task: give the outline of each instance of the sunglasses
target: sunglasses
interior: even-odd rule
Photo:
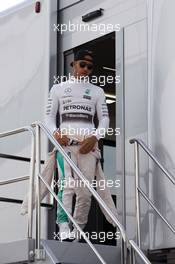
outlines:
[[[93,68],[93,64],[89,64],[85,62],[81,61],[80,60],[79,65],[82,69],[83,68],[87,67],[88,70],[92,70]]]

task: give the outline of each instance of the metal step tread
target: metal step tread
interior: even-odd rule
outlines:
[[[148,250],[148,255],[147,253],[148,258],[152,263],[153,264],[175,264],[175,248],[162,248],[158,249],[154,249]]]
[[[43,240],[42,243],[43,246],[46,251],[47,255],[51,258],[53,263],[56,264],[93,264],[101,264],[97,257],[88,244],[84,243],[74,242],[62,242],[54,240]],[[120,258],[121,256],[120,251],[120,247],[94,244],[95,247],[106,262],[106,263],[113,264],[120,263]]]

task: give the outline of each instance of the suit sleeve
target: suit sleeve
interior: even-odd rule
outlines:
[[[109,117],[108,110],[105,97],[104,91],[101,88],[100,90],[100,94],[97,100],[96,106],[96,110],[99,124],[98,123],[98,128],[96,130],[95,135],[99,141],[100,137],[101,138],[105,137],[106,132],[109,127]]]
[[[59,105],[58,95],[57,97],[55,86],[53,86],[50,91],[49,93],[47,107],[46,105],[45,119],[45,123],[47,127],[48,127],[52,134],[53,134],[53,132],[57,130],[56,122],[56,118]]]

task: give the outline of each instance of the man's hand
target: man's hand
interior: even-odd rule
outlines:
[[[66,135],[62,135],[58,132],[55,132],[53,136],[54,136],[54,137],[58,142],[61,146],[67,146],[69,141],[69,139]]]
[[[81,145],[82,143],[82,145],[79,151],[81,154],[86,154],[90,152],[94,147],[97,141],[98,141],[96,137],[94,136],[90,136],[92,137],[89,137],[82,141]]]

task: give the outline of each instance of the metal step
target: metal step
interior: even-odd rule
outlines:
[[[51,259],[53,263],[54,264],[93,264],[101,264],[101,263],[96,256],[89,246],[89,245],[85,243],[73,242],[61,242],[54,240],[43,240],[42,243],[43,247],[46,251],[46,253]],[[106,263],[113,264],[120,263],[121,254],[120,251],[120,247],[112,246],[100,245],[94,244],[95,247],[106,262]]]
[[[156,260],[158,261],[151,261],[152,264],[167,264],[167,261],[160,261]],[[174,263],[175,263],[175,262],[174,261]]]
[[[29,239],[24,239],[26,240],[17,241],[6,243],[0,244],[0,264],[20,263],[28,263],[29,258],[28,254],[28,250],[30,247],[30,250],[34,250],[34,243],[35,243],[33,239],[27,240]]]
[[[175,264],[175,248],[161,248],[163,249],[158,249],[148,250],[148,254],[147,254],[150,261],[154,264],[154,263],[165,264]]]

